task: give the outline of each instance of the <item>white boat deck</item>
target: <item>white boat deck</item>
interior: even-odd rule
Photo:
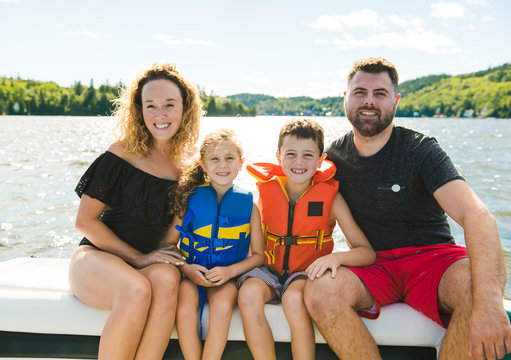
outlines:
[[[70,292],[67,280],[69,259],[31,258],[17,258],[0,263],[0,331],[47,334],[100,335],[106,320],[110,311],[96,310],[82,303]],[[439,349],[445,330],[434,322],[405,304],[399,303],[383,307],[379,318],[375,320],[362,319],[379,345],[412,346],[433,347]],[[280,305],[268,305],[264,308],[276,342],[290,342],[290,330]],[[236,309],[232,317],[229,334],[229,340],[244,340],[242,323],[239,311]],[[208,328],[208,309],[206,305],[203,317],[203,331],[206,336]],[[317,343],[325,343],[324,339],[316,328],[315,333]],[[171,338],[177,338],[177,333],[174,328]]]

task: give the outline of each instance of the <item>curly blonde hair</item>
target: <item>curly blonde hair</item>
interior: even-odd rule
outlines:
[[[233,145],[238,152],[240,159],[243,159],[243,149],[241,143],[233,130],[229,129],[220,129],[207,135],[202,142],[199,151],[199,157],[183,168],[178,183],[171,191],[171,211],[182,219],[186,213],[188,200],[195,191],[198,186],[203,184],[208,180],[207,176],[198,160],[204,162],[209,152],[222,143],[227,142]]]
[[[202,104],[199,92],[193,85],[179,74],[173,64],[167,63],[160,64],[154,63],[127,87],[123,89],[119,98],[115,100],[116,107],[113,114],[118,120],[117,128],[120,132],[119,141],[123,143],[127,152],[147,157],[153,143],[153,139],[143,120],[142,111],[142,100],[141,96],[143,87],[152,80],[163,79],[171,81],[179,87],[183,102],[183,117],[181,126],[173,137],[169,140],[167,150],[169,155],[174,159],[178,159],[185,153],[197,142],[199,133],[200,119],[203,114]]]

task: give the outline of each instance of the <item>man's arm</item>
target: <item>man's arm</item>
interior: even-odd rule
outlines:
[[[502,303],[506,280],[506,270],[499,236],[496,221],[482,202],[464,180],[453,180],[438,188],[433,195],[445,212],[464,229],[466,245],[470,261],[473,291],[473,304],[470,325],[470,334],[471,352],[475,358],[481,358],[484,348],[491,347],[498,349],[504,346],[507,353],[511,352],[511,327]]]

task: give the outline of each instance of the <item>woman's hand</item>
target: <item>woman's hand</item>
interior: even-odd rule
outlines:
[[[324,272],[330,269],[332,278],[335,278],[336,272],[338,268],[342,265],[342,253],[331,253],[333,254],[326,255],[315,260],[305,271],[310,279],[313,280],[322,276]]]
[[[212,287],[216,285],[206,279],[205,275],[208,271],[207,268],[197,264],[189,264],[185,263],[181,268],[181,271],[185,274],[187,278],[191,280],[194,284],[205,287]]]
[[[176,266],[180,266],[184,264],[185,259],[178,249],[175,245],[171,245],[166,247],[155,250],[147,254],[142,254],[136,258],[136,259],[133,263],[134,267],[141,268],[157,263],[162,263],[171,264]]]
[[[205,273],[205,278],[209,281],[215,286],[219,286],[230,280],[233,276],[232,272],[231,272],[229,267],[214,267]]]

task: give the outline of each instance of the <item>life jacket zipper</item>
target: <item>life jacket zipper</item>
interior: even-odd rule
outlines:
[[[287,236],[293,236],[292,232],[294,217],[294,211],[296,203],[290,201],[289,204],[288,215],[287,232]],[[289,263],[288,265],[289,260],[291,245],[286,245],[283,261],[283,276],[288,277],[289,275]]]

